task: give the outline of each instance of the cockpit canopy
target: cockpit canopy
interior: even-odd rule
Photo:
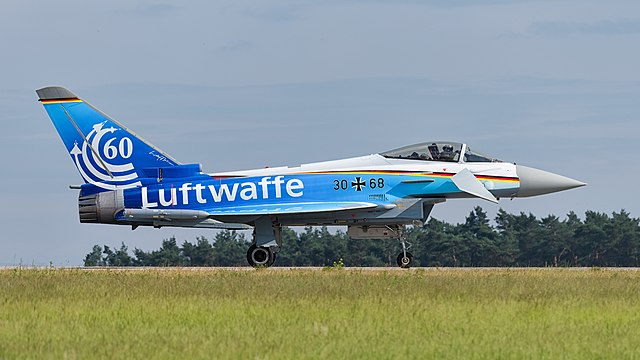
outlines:
[[[411,145],[388,151],[381,153],[381,155],[387,158],[402,159],[453,162],[460,162],[460,156],[462,156],[462,162],[502,162],[502,161],[479,152],[472,150],[465,144],[443,141],[428,142]]]

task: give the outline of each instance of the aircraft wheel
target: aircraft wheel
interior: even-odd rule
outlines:
[[[399,267],[407,269],[410,268],[413,262],[413,257],[411,253],[407,252],[406,253],[406,258],[404,254],[402,252],[398,255],[397,259],[397,263]]]
[[[247,254],[247,260],[250,265],[254,267],[268,267],[272,265],[275,261],[275,253],[268,247],[259,247],[254,244],[249,247]]]
[[[275,263],[276,259],[276,253],[272,251],[269,252],[271,252],[271,256],[270,261],[265,265],[268,267],[272,266]]]

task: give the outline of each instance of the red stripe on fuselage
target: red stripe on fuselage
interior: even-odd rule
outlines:
[[[303,175],[326,175],[337,174],[335,175],[344,174],[342,175],[373,174],[400,175],[421,176],[427,176],[449,178],[455,175],[455,173],[439,172],[419,172],[407,170],[355,170],[351,171],[347,170],[342,170],[340,171],[328,171],[306,172],[302,172],[286,174],[254,175],[255,177],[266,176],[270,176],[272,177],[282,175],[282,176]],[[497,181],[509,181],[518,182],[520,178],[514,177],[497,176],[478,174],[474,176],[480,180]],[[219,180],[226,179],[248,177],[245,175],[213,175],[213,179]]]

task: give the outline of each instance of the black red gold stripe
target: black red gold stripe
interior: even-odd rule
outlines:
[[[38,100],[44,104],[52,104],[61,103],[78,102],[82,102],[82,100],[78,98],[62,98],[58,99],[50,99]]]
[[[299,174],[329,174],[352,175],[394,175],[417,176],[447,178],[452,177],[456,173],[438,172],[425,172],[386,170],[355,170],[353,171],[328,171],[308,172],[296,173]],[[494,176],[488,175],[475,175],[477,179],[491,181],[514,182],[519,182],[519,178],[515,177]]]
[[[288,174],[280,174],[283,175],[397,175],[423,177],[450,178],[456,173],[437,172],[420,172],[404,170],[397,171],[395,170],[354,170],[350,171],[321,171],[299,172]],[[475,175],[478,180],[509,182],[519,182],[519,178],[515,177],[494,176],[486,175]],[[217,180],[221,180],[231,178],[237,178],[246,177],[246,175],[213,175],[212,177]]]

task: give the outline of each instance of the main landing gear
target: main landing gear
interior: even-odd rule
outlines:
[[[281,228],[279,224],[268,217],[264,216],[257,219],[254,224],[253,238],[254,242],[249,248],[247,252],[247,260],[249,264],[254,267],[269,267],[275,263],[276,255],[279,250],[281,243]]]
[[[247,252],[247,260],[250,265],[254,267],[270,267],[275,262],[276,258],[276,252],[270,247],[257,246],[253,243],[249,248]]]

